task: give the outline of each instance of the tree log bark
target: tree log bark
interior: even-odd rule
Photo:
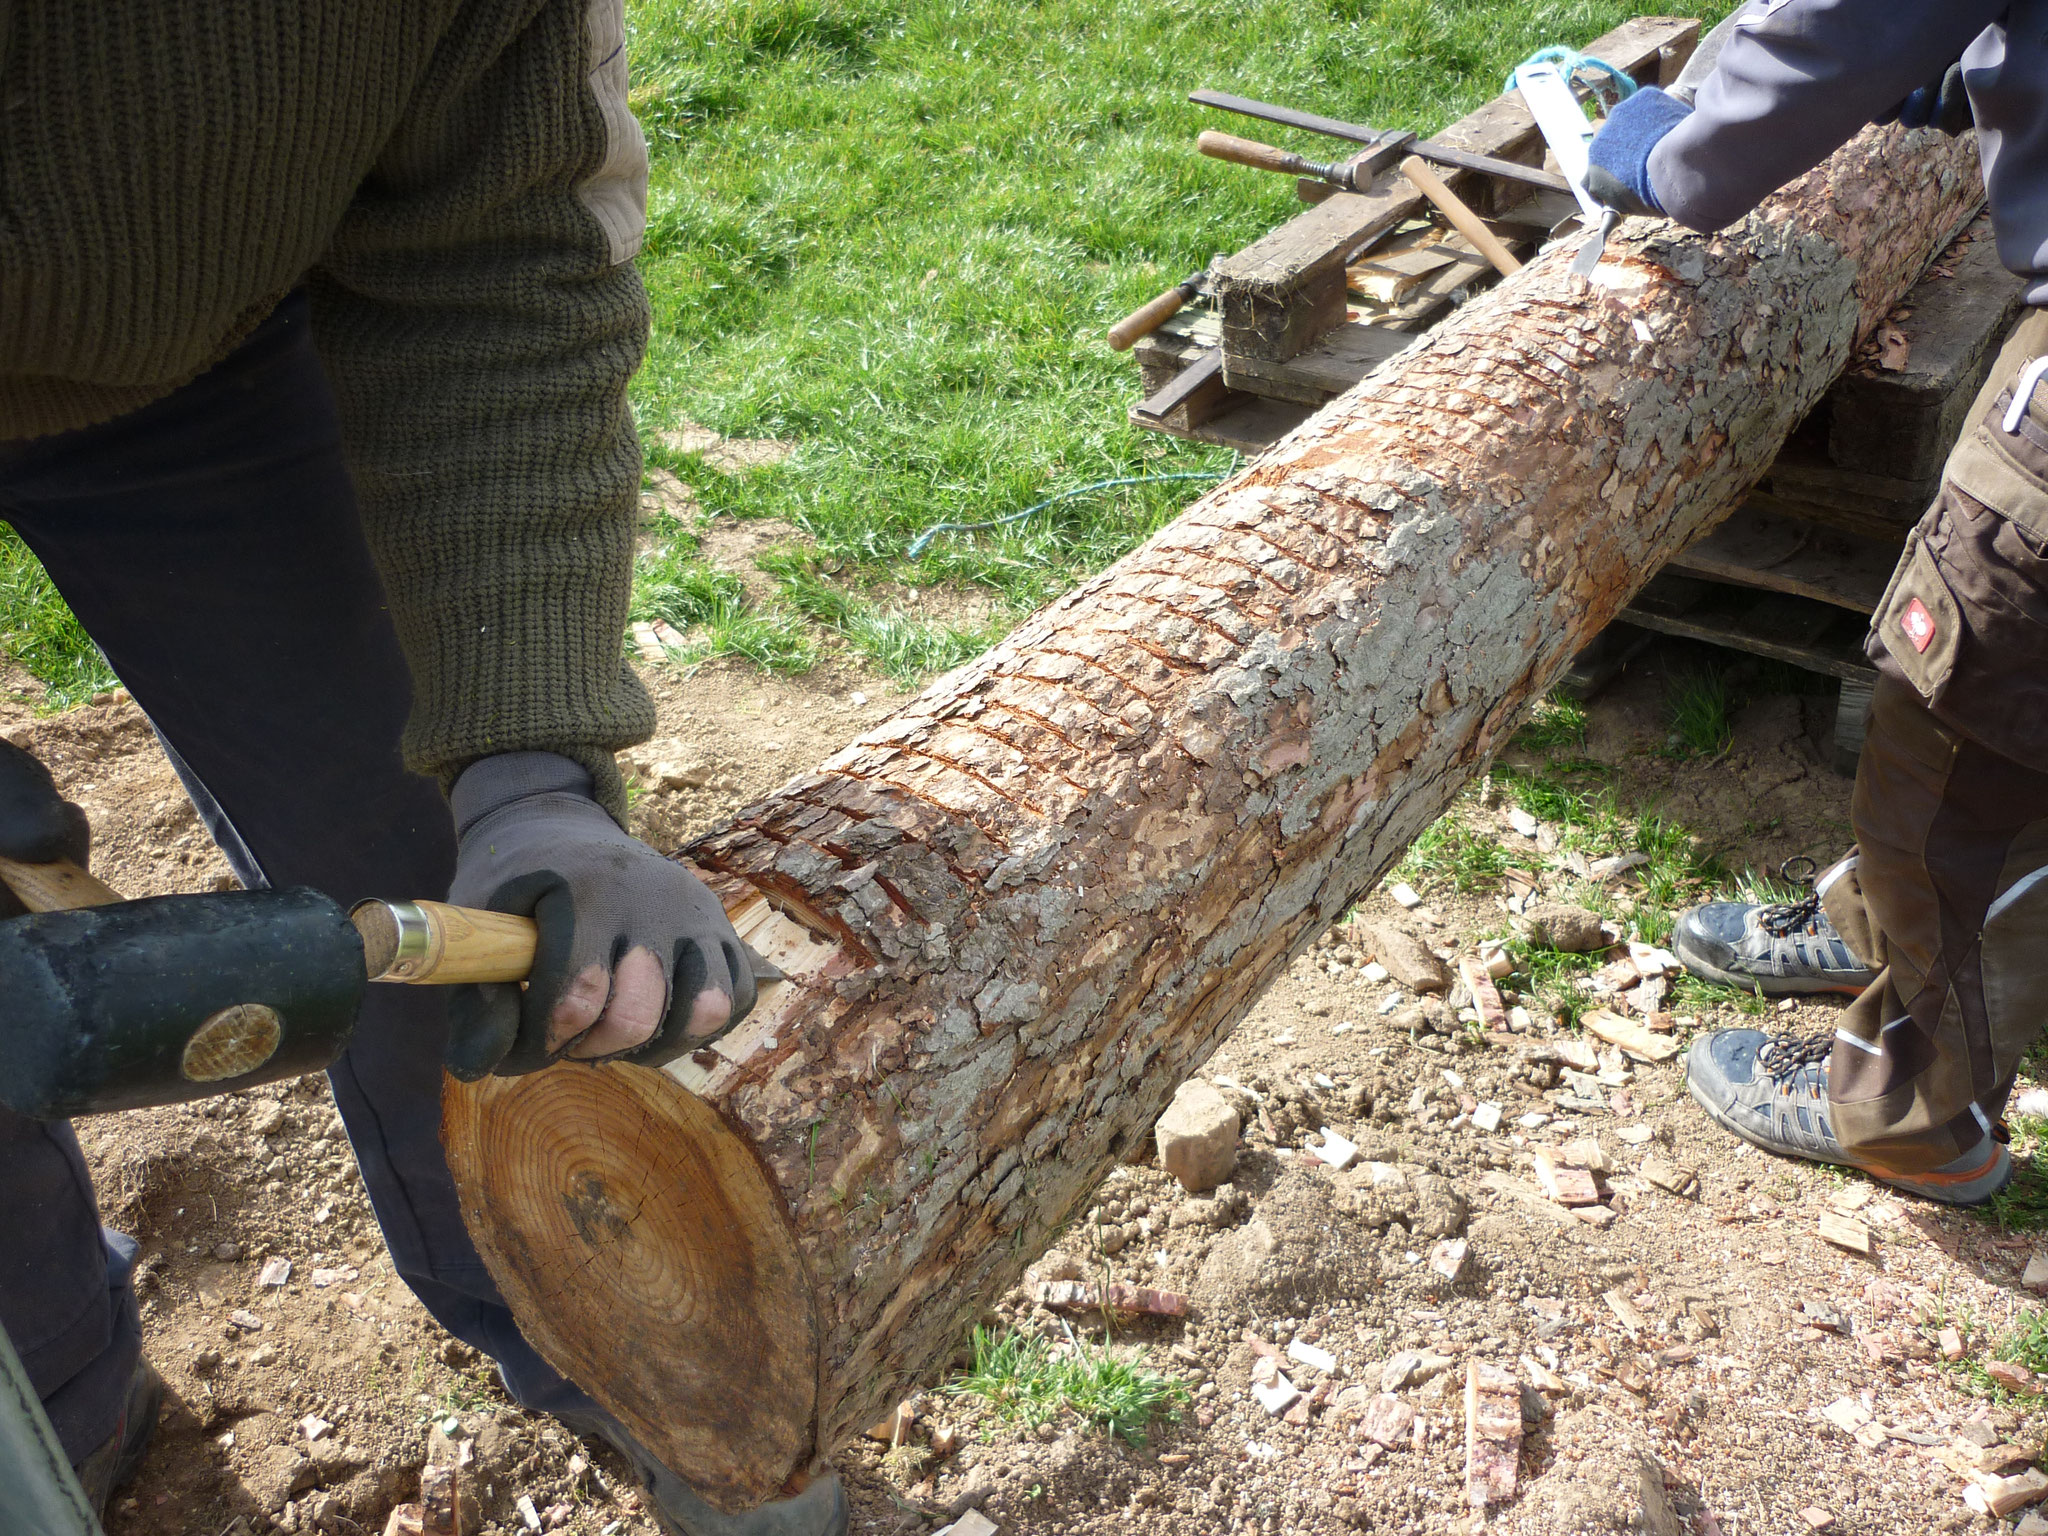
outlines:
[[[1471,304],[1157,535],[846,750],[686,850],[756,941],[791,972],[733,1038],[666,1071],[565,1065],[527,1077],[449,1086],[444,1135],[480,1249],[535,1343],[722,1509],[739,1510],[802,1486],[811,1469],[935,1372],[988,1302],[1014,1280],[1285,967],[1369,888],[1510,735],[1528,707],[1666,559],[1740,503],[1797,423],[1980,199],[1973,145],[1890,128],[1868,132],[1727,236],[1631,221],[1589,284],[1568,275],[1569,244]]]

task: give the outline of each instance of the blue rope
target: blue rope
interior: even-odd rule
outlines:
[[[1637,92],[1638,86],[1629,75],[1603,60],[1564,46],[1540,49],[1516,68],[1545,63],[1557,65],[1568,83],[1583,83],[1600,99],[1604,111]],[[1583,72],[1606,75],[1604,82],[1596,78],[1578,82],[1576,77]],[[1514,73],[1510,72],[1504,89],[1511,92],[1515,87]]]
[[[984,531],[1020,522],[1051,506],[1098,490],[1126,486],[1197,480],[1220,480],[1236,470],[1234,464],[1224,469],[1105,479],[1058,493],[1018,512],[990,520],[966,523],[940,522],[925,529],[912,541],[907,551],[907,558],[916,559],[935,537],[942,533]]]

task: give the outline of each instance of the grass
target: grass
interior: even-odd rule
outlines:
[[[1064,1352],[1036,1337],[1012,1332],[999,1334],[978,1328],[973,1333],[973,1364],[968,1371],[945,1385],[952,1395],[982,1399],[1000,1419],[1034,1429],[1068,1413],[1135,1446],[1142,1445],[1154,1421],[1176,1422],[1190,1398],[1185,1384],[1146,1368],[1106,1344],[1092,1348],[1075,1339]]]
[[[116,685],[116,679],[94,644],[56,592],[43,568],[10,527],[0,522],[0,647],[47,687],[42,707],[53,710],[68,708]]]
[[[1983,1206],[1971,1208],[1973,1214],[2008,1233],[2048,1230],[2048,1119],[2029,1115],[2011,1114],[2006,1117],[2012,1136],[2010,1150],[2014,1159],[2014,1173],[2006,1188]],[[2033,1368],[2048,1370],[2048,1365]]]
[[[1673,679],[1665,704],[1669,731],[1667,751],[1682,757],[1718,757],[1733,744],[1733,718],[1737,706],[1726,674],[1721,669],[1700,669],[1681,674]]]
[[[986,645],[1021,615],[1107,564],[1168,520],[1191,498],[1187,484],[1134,485],[1062,502],[1023,525],[940,537],[917,562],[903,557],[915,533],[937,522],[986,520],[1098,478],[1223,468],[1228,452],[1140,431],[1126,421],[1136,370],[1102,340],[1110,323],[1217,253],[1240,248],[1301,210],[1291,180],[1220,163],[1193,150],[1200,129],[1242,127],[1186,101],[1190,86],[1209,85],[1355,120],[1431,133],[1496,93],[1511,66],[1541,46],[1585,41],[1650,6],[1619,0],[1155,0],[1117,7],[1058,0],[632,0],[628,20],[633,104],[652,150],[648,235],[640,262],[655,316],[650,352],[632,390],[650,461],[687,477],[708,511],[788,519],[836,564],[921,587],[973,583],[1000,599],[988,624],[955,630],[868,605],[821,619],[792,591],[766,606],[699,592],[667,561],[644,571],[641,611],[707,601],[692,654],[742,654],[776,669],[807,665],[804,626],[826,625],[900,677],[941,670]],[[66,701],[110,681],[51,596],[23,583],[18,545],[0,547],[0,640]],[[684,422],[799,444],[788,461],[728,477],[659,440]],[[1258,136],[1316,156],[1338,152],[1334,141],[1260,125]]]

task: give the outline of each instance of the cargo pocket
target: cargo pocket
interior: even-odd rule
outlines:
[[[1938,701],[1954,670],[1963,630],[1961,610],[1927,549],[1921,532],[1916,528],[1909,536],[1904,553],[1872,621],[1872,628],[1910,683],[1928,704]]]

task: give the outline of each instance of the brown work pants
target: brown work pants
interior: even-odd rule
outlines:
[[[1867,649],[1880,672],[1854,795],[1855,853],[1821,879],[1824,910],[1852,948],[1881,975],[1843,1017],[1828,1071],[1834,1130],[1844,1150],[1881,1169],[1919,1175],[1982,1147],[2002,1112],[2022,1055],[2048,1026],[2048,381],[2012,434],[2003,425],[2015,382],[2028,360],[2048,354],[2048,313],[2034,312],[2001,354],[1947,467],[1938,498],[1912,534],[1873,626]]]

